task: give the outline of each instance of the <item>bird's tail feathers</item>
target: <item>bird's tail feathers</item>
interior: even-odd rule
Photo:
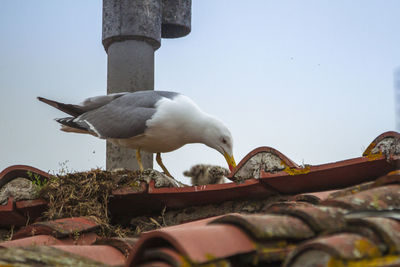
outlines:
[[[58,123],[62,124],[62,126],[61,130],[64,131],[71,131],[70,127],[71,128],[76,129],[81,131],[88,132],[87,126],[86,128],[85,126],[87,125],[83,125],[80,123],[76,122],[74,117],[67,117],[63,118],[59,118],[55,119]]]
[[[48,99],[41,97],[37,97],[38,100],[47,104],[53,107],[70,115],[76,117],[80,115],[85,112],[82,108],[76,105],[68,104],[61,103],[53,100]]]

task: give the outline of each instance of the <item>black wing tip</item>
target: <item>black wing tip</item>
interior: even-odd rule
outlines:
[[[38,100],[49,105],[53,105],[51,104],[55,102],[54,101],[47,99],[43,97],[38,96],[37,99]]]

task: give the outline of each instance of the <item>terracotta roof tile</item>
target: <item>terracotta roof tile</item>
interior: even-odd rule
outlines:
[[[293,251],[287,259],[284,265],[287,266],[300,266],[306,262],[311,265],[313,264],[322,266],[326,266],[329,261],[337,258],[347,260],[359,260],[367,258],[372,258],[381,257],[382,255],[380,251],[376,245],[368,239],[357,234],[349,233],[344,233],[331,236],[318,238],[305,243]],[[317,259],[315,257],[315,253],[310,253],[311,252],[318,251],[327,254]]]
[[[28,246],[30,247],[16,248],[5,248],[1,249],[0,258],[0,266],[42,266],[46,267],[59,266],[77,266],[98,267],[102,267],[111,266],[100,262],[98,260],[94,260],[72,253],[68,252],[48,246]],[[119,260],[118,263],[122,263]]]
[[[258,148],[249,153],[238,165],[229,177],[235,179],[259,178],[265,184],[279,192],[291,194],[303,192],[308,192],[334,189],[353,185],[372,180],[396,168],[400,163],[400,148],[396,149],[399,145],[400,134],[393,132],[387,132],[377,137],[371,144],[362,157],[326,164],[315,166],[307,165],[300,167],[281,153],[273,148],[265,147]],[[381,145],[380,142],[385,143],[387,139],[392,140],[390,153],[383,153],[381,150],[389,145]]]
[[[167,263],[160,261],[152,261],[152,262],[141,264],[137,267],[175,267],[175,265],[171,265]]]
[[[294,208],[299,207],[308,207],[313,206],[313,204],[306,202],[300,201],[302,202],[290,201],[281,201],[273,203],[272,203],[264,208],[262,211],[264,213],[279,213],[281,210]]]
[[[63,244],[63,242],[50,235],[38,235],[36,236],[35,236],[19,239],[8,241],[2,242],[0,243],[0,247],[23,247],[35,245],[36,246],[43,246],[58,245]]]
[[[1,172],[0,173],[0,188],[2,187],[9,182],[18,177],[23,177],[31,180],[31,176],[27,173],[31,172],[33,174],[37,174],[40,180],[41,178],[43,182],[44,180],[50,178],[49,174],[38,169],[30,166],[24,165],[14,165],[5,169]]]
[[[128,260],[129,266],[135,266],[143,261],[145,252],[152,247],[172,247],[181,255],[186,258],[192,263],[204,263],[210,261],[210,259],[222,259],[233,255],[244,254],[255,250],[255,245],[247,235],[236,227],[228,225],[222,225],[212,224],[214,225],[196,226],[185,225],[181,227],[169,227],[146,233],[144,233],[139,241],[136,245],[131,255]]]
[[[391,184],[383,186],[373,188],[363,191],[359,192],[353,195],[348,195],[341,197],[326,200],[320,203],[321,205],[334,206],[339,207],[350,210],[385,210],[400,209],[400,198],[398,197],[400,193],[400,184]]]
[[[375,210],[389,207],[398,209],[396,200],[392,201],[398,194],[396,183],[384,184],[378,182],[367,186],[361,185],[359,190],[353,194],[346,188],[347,193],[336,194],[337,198],[331,196],[317,205],[308,202],[294,201],[276,202],[263,209],[264,214],[230,214],[214,219],[200,220],[186,225],[179,225],[158,230],[144,234],[135,247],[128,262],[132,263],[138,263],[144,260],[143,253],[155,247],[172,249],[191,263],[213,263],[224,260],[228,263],[242,265],[260,263],[269,263],[278,264],[286,259],[286,266],[305,266],[313,263],[328,267],[328,263],[339,261],[345,263],[377,260],[388,261],[397,263],[397,256],[400,246],[398,239],[399,227],[396,210],[389,211]],[[232,250],[233,246],[226,248],[226,242],[219,243],[220,238],[206,236],[212,233],[208,230],[211,225],[218,225],[222,227],[233,226],[247,234],[250,241],[254,246],[245,253],[240,253]],[[201,236],[201,242],[218,243],[226,252],[199,261],[193,260],[192,254],[180,249],[187,245],[179,240],[191,239],[192,251],[197,247],[197,236]],[[180,231],[180,238],[170,242],[163,231],[170,232],[169,228]],[[346,209],[341,208],[343,199],[357,203],[361,202],[356,200],[364,197],[367,205],[346,205]],[[151,242],[146,242],[142,240],[150,241],[146,235],[154,235]],[[369,204],[369,200],[375,200],[379,205]],[[370,209],[367,214],[362,209]],[[383,218],[379,216],[385,216],[391,218]],[[191,224],[196,227],[188,227]]]
[[[283,207],[280,209],[275,209],[273,213],[285,214],[290,215],[296,217],[300,219],[308,225],[314,232],[319,233],[326,231],[336,231],[345,228],[346,224],[345,215],[347,211],[339,208],[334,207],[314,206],[305,206]]]
[[[186,264],[187,263],[185,259],[178,253],[174,250],[169,248],[162,247],[164,248],[157,248],[146,250],[143,257],[143,261],[146,262],[152,262],[157,261],[164,262],[164,264],[168,264],[168,266],[182,266]],[[144,264],[139,265],[142,266],[146,264]],[[155,266],[157,265],[152,265]]]
[[[156,188],[153,181],[148,184],[143,183],[137,188],[119,188],[114,190],[109,205],[115,223],[122,216],[136,217],[147,212],[160,212],[164,207],[187,213],[176,220],[180,224],[142,233],[138,239],[120,238],[100,239],[95,232],[97,224],[87,218],[71,218],[45,222],[33,223],[14,234],[16,240],[0,243],[0,247],[23,247],[33,243],[46,247],[51,246],[108,264],[135,266],[181,266],[211,264],[226,266],[279,266],[284,262],[285,266],[305,266],[314,264],[320,266],[361,266],[368,264],[375,266],[394,266],[400,263],[400,169],[400,139],[400,134],[388,131],[374,140],[361,157],[353,159],[315,166],[299,166],[274,148],[263,147],[253,150],[239,164],[229,178],[242,182],[181,188]],[[45,205],[41,199],[15,202],[10,196],[7,205],[0,206],[0,223],[23,225],[30,214],[40,215]],[[15,166],[0,173],[0,187],[15,177],[26,175],[27,169],[46,177],[45,173],[27,166]],[[196,212],[194,205],[202,205],[211,212],[203,212],[198,216],[191,216],[190,209]],[[181,224],[197,218],[207,217],[220,213],[221,216]],[[169,213],[173,217],[180,217],[178,211]],[[169,222],[168,216],[164,214],[163,220]],[[130,254],[126,263],[124,256]],[[291,194],[282,196],[276,194]],[[1,249],[8,252],[8,248]]]
[[[122,253],[118,250],[110,246],[97,245],[95,246],[80,246],[58,245],[54,245],[51,247],[64,251],[87,258],[91,259],[95,261],[99,262],[113,266],[121,266],[125,264],[126,259]]]
[[[13,236],[13,239],[17,239],[30,236],[37,235],[51,235],[58,238],[74,236],[74,235],[95,230],[99,225],[89,218],[79,217],[72,218],[65,218],[52,221],[40,222],[24,227]]]
[[[364,218],[349,219],[347,220],[348,224],[355,227],[367,227],[376,233],[385,244],[387,249],[382,253],[400,254],[400,222],[389,218],[373,217],[368,217]]]
[[[126,256],[128,256],[131,251],[138,240],[138,238],[99,238],[92,244],[97,245],[106,245],[111,246],[117,249]]]
[[[1,218],[0,222],[0,226],[19,225],[25,225],[26,221],[26,220],[25,216],[16,210],[15,204],[13,200],[13,197],[9,197],[8,201],[6,205],[0,205],[0,218]]]
[[[9,197],[7,205],[0,205],[0,226],[7,226],[12,225],[19,226],[26,225],[27,222],[32,222],[41,215],[43,211],[47,210],[47,204],[43,199],[28,200],[14,201],[14,197]],[[15,179],[20,177],[28,179],[32,179],[32,175],[29,175],[29,172],[36,175],[36,177],[42,181],[49,178],[49,174],[46,173],[38,169],[29,166],[23,165],[15,165],[7,168],[3,170],[0,174],[0,188]]]
[[[301,220],[292,216],[269,214],[252,214],[250,215],[236,214],[223,216],[211,222],[211,223],[216,224],[216,223],[231,224],[236,226],[249,234],[254,239],[258,241],[275,240],[304,240],[313,237],[315,234],[310,227]]]

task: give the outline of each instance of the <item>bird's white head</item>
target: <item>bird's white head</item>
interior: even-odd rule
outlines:
[[[204,134],[203,138],[204,144],[220,152],[225,158],[231,171],[236,167],[236,164],[233,155],[233,140],[230,132],[224,124],[218,120],[212,117],[207,120],[206,126],[204,129]]]

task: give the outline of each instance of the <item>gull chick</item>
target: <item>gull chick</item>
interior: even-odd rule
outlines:
[[[203,164],[199,164],[194,166],[189,170],[184,172],[183,175],[191,178],[191,182],[194,186],[210,184],[220,184],[224,183],[225,176],[228,175],[229,171],[225,168],[218,166],[209,165]]]

